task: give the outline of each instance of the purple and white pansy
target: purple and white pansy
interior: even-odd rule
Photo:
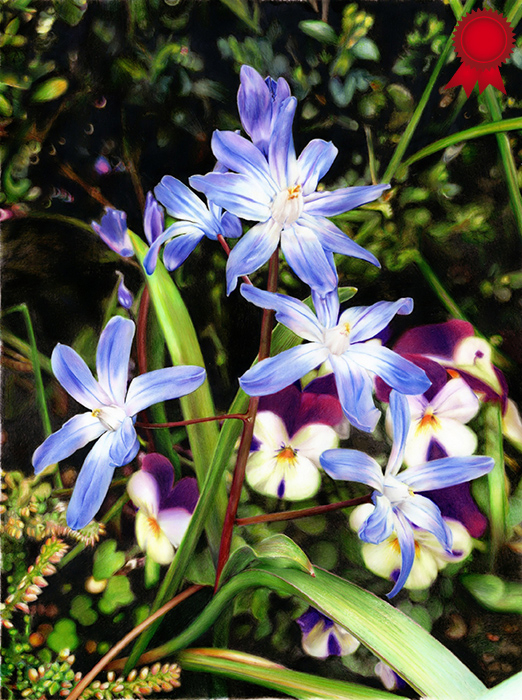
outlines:
[[[326,382],[321,379],[310,383],[318,385],[316,394],[313,387],[307,391],[302,391],[295,384],[273,395],[261,398],[254,428],[253,449],[249,456],[246,467],[246,479],[251,488],[265,495],[294,500],[310,498],[317,493],[321,483],[319,457],[324,450],[338,446],[339,438],[335,428],[343,424],[343,413],[339,402],[331,388],[327,394]]]
[[[338,152],[334,144],[318,139],[312,140],[297,159],[292,136],[292,124],[297,103],[295,97],[287,97],[269,112],[261,113],[258,98],[255,109],[247,117],[248,133],[264,133],[263,144],[268,137],[267,154],[239,134],[229,131],[215,131],[212,138],[212,149],[216,158],[229,172],[216,172],[190,177],[191,186],[205,194],[209,200],[244,219],[258,222],[234,246],[227,263],[227,294],[235,289],[238,277],[252,273],[267,261],[280,243],[287,262],[299,278],[322,296],[337,288],[337,276],[333,256],[335,252],[359,258],[380,266],[375,256],[354,242],[326,217],[340,214],[377,199],[390,185],[348,187],[330,191],[317,191],[318,184],[330,168]],[[242,110],[244,120],[247,113],[245,106]]]
[[[289,385],[323,363],[328,361],[334,374],[340,403],[349,421],[359,429],[372,432],[381,414],[372,402],[373,375],[379,376],[401,393],[421,394],[431,385],[424,371],[376,341],[368,342],[387,326],[396,314],[409,314],[413,306],[412,299],[404,298],[394,302],[379,302],[369,307],[353,307],[340,314],[337,293],[327,295],[323,304],[317,304],[317,316],[302,302],[292,297],[268,292],[243,284],[240,291],[247,300],[261,307],[275,310],[277,320],[303,339],[310,341],[263,360],[245,373],[239,381],[244,391],[251,396],[263,396],[274,393]]]
[[[158,564],[168,564],[173,560],[176,549],[179,545],[188,527],[199,496],[196,478],[185,477],[173,486],[174,480],[173,468],[168,459],[157,453],[149,453],[144,457],[140,470],[132,475],[127,485],[128,494],[138,510],[135,522],[136,537],[140,548]]]
[[[410,428],[410,414],[407,398],[394,390],[390,395],[390,407],[392,414],[394,440],[388,463],[384,472],[378,463],[371,457],[359,451],[344,449],[328,450],[320,457],[321,467],[334,479],[363,483],[375,488],[372,496],[373,508],[358,530],[359,538],[371,544],[379,544],[395,533],[398,539],[401,557],[400,573],[389,597],[396,595],[403,587],[411,571],[415,557],[414,528],[420,528],[433,534],[449,555],[452,551],[452,532],[442,518],[439,508],[429,499],[419,494],[425,491],[447,487],[477,478],[491,471],[494,465],[493,459],[484,456],[450,457],[433,460],[423,465],[399,472],[402,465],[407,436]]]
[[[77,479],[67,512],[67,523],[73,529],[80,529],[89,523],[101,506],[113,476],[114,468],[125,465],[132,461],[138,452],[139,444],[134,425],[136,414],[153,404],[189,394],[200,386],[205,379],[205,369],[195,366],[183,366],[160,369],[135,377],[127,388],[130,353],[136,325],[130,320],[117,316],[110,320],[101,334],[97,349],[96,362],[98,382],[93,376],[85,361],[69,346],[58,344],[52,354],[51,361],[54,374],[64,389],[89,411],[75,416],[65,423],[62,428],[48,437],[36,450],[33,456],[33,465],[36,473],[66,458],[92,441],[97,440],[86,458]]]
[[[360,644],[359,640],[338,624],[314,608],[310,606],[307,611],[296,620],[301,629],[303,650],[309,655],[318,658],[324,659],[330,656],[344,656],[355,653]]]

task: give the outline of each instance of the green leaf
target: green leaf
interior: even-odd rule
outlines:
[[[88,4],[86,0],[54,0],[54,7],[59,18],[71,26],[76,26],[82,19],[84,14],[87,9]]]
[[[522,583],[505,581],[495,575],[487,574],[469,574],[461,577],[462,583],[473,596],[485,607],[491,610],[502,612],[508,612],[522,614]]]
[[[232,678],[257,684],[303,700],[311,700],[315,698],[322,698],[345,700],[390,700],[402,697],[385,691],[365,687],[360,685],[321,677],[294,671],[260,657],[226,649],[187,649],[179,654],[177,659],[183,669],[214,673]]]
[[[375,42],[367,37],[363,37],[353,46],[352,51],[355,56],[360,59],[366,60],[379,61],[380,59],[380,55],[379,50]]]
[[[58,621],[53,630],[47,639],[47,646],[54,651],[58,653],[63,649],[68,649],[72,651],[77,648],[80,643],[80,641],[76,632],[76,625],[73,620],[66,618]]]
[[[93,571],[93,577],[97,580],[109,579],[115,572],[122,568],[125,563],[125,554],[120,551],[116,551],[117,545],[116,541],[111,539],[105,541],[98,547],[94,556]]]
[[[60,78],[56,77],[48,80],[36,88],[31,98],[33,102],[44,102],[51,101],[58,98],[66,92],[68,88],[68,81],[64,78]]]
[[[256,7],[251,16],[247,0],[220,0],[226,6],[240,19],[249,27],[259,34],[259,11]]]
[[[75,618],[81,624],[85,626],[89,626],[95,623],[98,618],[98,613],[92,609],[92,599],[86,595],[77,595],[72,601],[70,611],[71,617]]]
[[[220,585],[222,585],[231,578],[247,568],[252,563],[256,561],[256,554],[253,548],[248,545],[240,547],[232,552],[223,569],[220,579]]]
[[[338,38],[334,30],[330,25],[323,21],[315,20],[306,20],[299,22],[299,28],[307,35],[325,44],[337,44]]]
[[[522,671],[521,671],[488,691],[483,695],[480,696],[480,700],[519,700],[520,698],[522,685]]]
[[[286,568],[297,569],[314,576],[314,569],[309,559],[300,547],[290,538],[282,534],[278,534],[264,540],[255,546],[255,550],[258,560],[261,565],[266,564],[279,568]]]
[[[107,586],[104,590],[103,595],[98,604],[98,608],[103,614],[110,615],[120,608],[129,604],[133,601],[135,597],[130,587],[130,582],[126,576],[115,576],[109,579]]]

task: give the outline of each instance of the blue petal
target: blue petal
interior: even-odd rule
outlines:
[[[233,214],[229,212],[225,212],[221,219],[221,224],[224,230],[224,236],[230,238],[238,238],[242,235],[243,231],[241,223],[238,217]]]
[[[125,284],[123,275],[119,272],[120,282],[118,288],[117,294],[118,298],[118,302],[123,308],[127,309],[131,308],[134,302],[134,298],[132,294]]]
[[[242,296],[249,301],[259,307],[276,310],[276,320],[304,339],[316,342],[321,342],[323,335],[323,329],[310,309],[300,300],[281,294],[264,291],[250,285],[243,284],[240,289]]]
[[[334,224],[324,217],[303,214],[300,218],[300,222],[304,223],[315,232],[319,239],[324,249],[364,260],[380,268],[380,263],[374,255],[352,240]]]
[[[210,220],[210,214],[204,202],[189,188],[177,179],[171,176],[164,176],[161,181],[156,187],[154,191],[156,197],[165,207],[171,216],[177,219],[188,220],[197,223],[208,223]]]
[[[111,400],[100,385],[95,379],[83,359],[69,346],[58,344],[53,351],[51,358],[53,372],[62,386],[74,399],[87,408],[93,409],[102,405],[111,405]]]
[[[360,528],[357,535],[364,541],[373,544],[378,544],[390,537],[394,529],[394,523],[393,512],[389,500],[384,496],[377,495],[375,500],[376,502],[375,508]]]
[[[346,353],[344,356],[329,355],[329,360],[334,371],[339,398],[344,412],[352,424],[359,429],[369,433],[373,431],[380,417],[380,412],[375,408],[372,397],[373,389],[373,383],[367,372],[351,362]]]
[[[103,388],[112,399],[111,403],[123,406],[127,385],[130,354],[136,325],[130,320],[116,315],[108,322],[100,336],[97,351],[96,362],[98,379]]]
[[[298,277],[318,293],[322,295],[337,289],[338,279],[332,255],[325,252],[314,232],[307,228],[299,225],[296,221],[293,226],[285,229],[281,236],[281,248],[288,263]]]
[[[370,343],[359,343],[351,346],[347,352],[351,360],[380,377],[393,388],[401,393],[415,395],[424,393],[429,387],[431,383],[424,371],[388,348]]]
[[[252,143],[235,132],[229,131],[219,131],[215,130],[212,139],[212,150],[218,161],[234,172],[255,178],[264,189],[275,194],[277,189],[270,173],[266,159],[259,150]]]
[[[91,441],[97,438],[104,433],[106,429],[97,418],[89,412],[75,416],[65,423],[62,428],[48,437],[36,450],[33,455],[32,462],[36,475],[48,466],[59,462],[68,457]]]
[[[314,214],[328,217],[338,215],[346,212],[376,199],[386,190],[390,188],[389,184],[383,185],[351,187],[343,188],[332,191],[326,191],[316,192],[306,196],[304,200],[304,211],[308,214]]]
[[[406,444],[411,422],[411,415],[408,401],[404,395],[392,389],[389,400],[393,426],[393,444],[386,470],[386,474],[393,475],[397,474],[402,464]]]
[[[316,310],[318,320],[324,328],[332,328],[336,326],[338,321],[340,304],[339,303],[338,290],[336,289],[323,295],[321,295],[312,289],[311,294],[315,310]]]
[[[250,66],[242,65],[240,72],[240,86],[237,97],[239,115],[244,129],[258,148],[262,150],[267,146],[270,135],[271,105],[272,100],[269,89],[260,74]]]
[[[105,214],[102,218],[101,223],[92,222],[91,225],[94,230],[111,249],[123,257],[130,257],[134,255],[132,244],[127,229],[126,212],[110,208],[107,208]]]
[[[257,224],[248,231],[237,243],[231,251],[227,263],[226,272],[228,295],[236,288],[238,276],[251,274],[265,263],[276,249],[280,239],[281,225],[271,219],[266,222]]]
[[[144,217],[144,233],[150,245],[163,233],[164,227],[164,217],[163,210],[154,197],[151,191],[147,193]]]
[[[265,191],[258,180],[254,176],[250,176],[227,172],[225,173],[209,173],[203,176],[195,175],[190,178],[190,184],[196,189],[204,193],[209,200],[238,216],[247,220],[266,221],[271,215],[270,205],[274,196],[271,191]]]
[[[467,456],[463,457],[448,457],[430,461],[421,467],[411,468],[399,476],[401,480],[416,492],[443,488],[455,485],[475,479],[491,471],[494,466],[494,461],[491,457],[479,456]]]
[[[239,380],[241,388],[250,396],[263,396],[275,393],[288,386],[299,379],[326,360],[328,352],[316,342],[291,348],[273,357],[265,359],[247,371]]]
[[[119,429],[115,431],[113,440],[109,450],[110,466],[115,467],[123,466],[132,461],[138,452],[139,448],[139,443],[132,419],[128,416],[122,423]]]
[[[109,453],[114,437],[114,432],[106,432],[96,443],[87,456],[76,481],[71,500],[69,504],[66,517],[68,526],[75,530],[83,528],[91,521],[98,511],[106,495],[114,473],[114,468],[109,465]]]
[[[297,104],[297,100],[293,97],[289,97],[282,103],[278,113],[274,120],[268,150],[268,160],[270,167],[270,172],[273,178],[278,184],[280,190],[295,184],[297,173],[297,167],[294,144],[292,134],[292,124]]]
[[[308,195],[315,191],[319,182],[328,171],[333,163],[339,151],[332,142],[327,142],[321,139],[314,139],[308,143],[301,153],[297,161],[298,179],[302,186],[302,191],[303,195]]]
[[[128,416],[134,416],[140,411],[156,403],[186,395],[196,390],[205,380],[205,369],[195,366],[179,366],[155,370],[137,377],[132,380],[130,384],[125,405],[125,409]]]
[[[395,527],[400,547],[401,555],[401,569],[400,574],[393,588],[387,596],[388,598],[392,598],[401,590],[408,578],[414,563],[415,555],[415,543],[413,533],[411,526],[404,516],[399,512],[395,512]]]
[[[416,494],[400,504],[399,509],[411,523],[422,529],[432,533],[439,541],[443,546],[447,552],[451,552],[453,536],[451,531],[442,518],[440,510],[431,500],[425,497]]]
[[[374,459],[365,453],[356,450],[346,449],[330,449],[323,452],[320,458],[321,465],[325,472],[335,480],[352,481],[365,484],[373,488],[382,493],[383,489],[383,478],[382,469]]]
[[[198,228],[194,232],[186,233],[176,237],[166,244],[163,255],[163,261],[167,270],[172,271],[180,267],[204,236],[204,235]]]
[[[352,343],[361,342],[372,338],[379,334],[390,322],[396,314],[405,315],[411,313],[413,306],[413,300],[410,298],[402,298],[394,302],[390,302],[382,301],[366,307],[353,307],[346,310],[341,316],[339,322],[342,323],[349,323],[351,330],[350,339]]]
[[[143,266],[147,274],[151,275],[154,271],[156,267],[160,248],[165,242],[178,235],[188,232],[201,232],[199,227],[186,221],[180,221],[172,224],[152,243],[143,261]]]

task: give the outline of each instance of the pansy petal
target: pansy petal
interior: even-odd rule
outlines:
[[[136,516],[136,534],[139,545],[153,561],[163,565],[169,564],[174,559],[174,548],[166,535],[162,530],[157,520],[153,518],[147,518],[140,510]]]
[[[332,142],[327,142],[321,139],[314,139],[308,143],[301,153],[297,162],[297,166],[299,173],[298,179],[302,186],[303,195],[307,195],[315,191],[319,182],[328,171],[333,163],[339,151]]]
[[[139,449],[139,443],[133,423],[132,418],[128,416],[123,421],[120,427],[115,431],[109,454],[111,466],[116,467],[123,466],[132,461],[137,454]]]
[[[226,271],[227,283],[227,294],[231,293],[236,287],[238,277],[252,273],[265,263],[276,249],[280,239],[281,225],[270,218],[268,221],[253,226],[237,243],[231,251],[227,263]]]
[[[171,463],[164,455],[157,453],[147,453],[141,462],[141,471],[146,473],[153,477],[157,483],[159,489],[159,493],[162,498],[171,491],[174,480],[174,471]]]
[[[366,432],[373,431],[381,415],[373,402],[373,383],[367,371],[351,361],[347,353],[343,356],[329,355],[329,360],[335,375],[339,399],[345,414],[351,423],[357,428]]]
[[[479,456],[469,456],[467,457],[448,457],[430,461],[423,466],[409,469],[400,475],[401,480],[416,492],[440,489],[475,479],[491,471],[494,466],[494,461],[491,457]]]
[[[142,470],[140,470],[132,475],[127,484],[127,491],[134,505],[141,510],[149,517],[156,517],[159,510],[160,492],[158,483],[152,475]]]
[[[378,544],[390,537],[394,529],[394,523],[393,512],[389,500],[384,496],[375,496],[375,507],[373,511],[359,529],[358,534],[359,538],[364,541],[373,544]]]
[[[180,508],[186,510],[189,514],[193,513],[199,498],[199,492],[197,479],[190,477],[185,477],[175,484],[171,492],[161,498],[160,505],[161,510],[172,508]]]
[[[292,297],[259,289],[250,285],[243,284],[240,290],[243,297],[258,307],[276,310],[276,320],[287,327],[302,338],[310,341],[321,342],[323,337],[323,328],[311,310],[301,301]]]
[[[130,355],[135,329],[135,322],[116,315],[108,322],[100,336],[96,357],[96,366],[98,378],[101,385],[113,401],[112,402],[120,406],[124,403],[128,377]]]
[[[161,181],[155,188],[154,193],[157,199],[167,210],[171,216],[177,219],[191,221],[195,223],[202,223],[210,218],[209,212],[205,204],[190,188],[174,177],[168,175],[163,177]]]
[[[247,371],[239,380],[241,388],[250,396],[262,396],[274,393],[288,386],[324,362],[328,356],[327,350],[315,342],[291,348],[273,357],[265,359]]]
[[[332,253],[325,252],[314,232],[308,228],[300,226],[296,221],[292,226],[284,229],[281,236],[281,248],[288,263],[298,277],[319,294],[323,295],[337,290],[338,279]]]
[[[453,419],[462,423],[466,423],[474,417],[478,412],[480,406],[478,398],[462,378],[453,378],[444,386],[432,400],[431,405],[433,412],[439,416],[443,415],[446,418]]]
[[[456,420],[443,417],[438,417],[439,428],[434,431],[434,437],[441,446],[449,457],[470,455],[474,453],[477,447],[478,441],[476,434],[467,426]]]
[[[51,362],[54,375],[62,386],[74,399],[87,408],[93,409],[102,405],[109,405],[113,402],[101,386],[94,378],[85,361],[69,346],[57,344],[51,356]]]
[[[392,598],[401,590],[409,576],[415,559],[415,543],[413,533],[411,526],[404,516],[399,511],[395,515],[395,528],[400,546],[401,558],[401,567],[400,574],[394,586],[387,597]]]
[[[316,216],[311,216],[305,213],[301,216],[299,220],[315,232],[323,248],[329,251],[346,255],[367,261],[377,267],[381,267],[377,258],[371,253],[350,238],[334,224],[324,217]]]
[[[393,348],[398,352],[408,354],[418,354],[441,359],[445,361],[451,361],[456,347],[463,338],[474,335],[474,327],[470,322],[453,319],[448,322],[421,326],[409,330],[401,336]]]
[[[163,261],[167,270],[172,271],[180,267],[204,236],[204,234],[201,230],[197,229],[189,233],[188,232],[174,238],[166,244],[163,255]]]
[[[341,188],[333,191],[321,191],[312,193],[306,196],[304,200],[304,210],[307,214],[318,215],[329,217],[344,213],[366,203],[371,202],[379,198],[384,191],[390,188],[390,184],[365,186]]]
[[[271,175],[281,190],[287,187],[294,185],[297,174],[295,150],[292,134],[292,125],[297,105],[297,100],[293,97],[288,97],[281,105],[272,125],[272,132],[268,148],[268,161]]]
[[[318,467],[320,464],[319,459],[321,454],[326,450],[336,448],[339,442],[338,436],[334,429],[325,424],[308,424],[303,427],[294,434],[291,439],[292,447],[297,450],[299,455],[303,455],[312,461]]]
[[[255,490],[264,495],[291,500],[302,500],[314,496],[318,491],[321,479],[317,467],[307,458],[298,454],[292,459],[280,459],[273,450],[262,449],[256,452],[251,453],[247,461],[246,474],[247,483]]]
[[[396,314],[402,315],[406,315],[410,314],[413,308],[413,300],[410,298],[401,298],[394,302],[381,301],[366,307],[352,307],[343,312],[339,320],[340,324],[348,323],[350,327],[351,331],[350,339],[352,343],[356,343],[365,341],[375,337],[390,323]]]
[[[195,366],[180,366],[164,368],[152,371],[134,378],[130,384],[125,405],[125,409],[128,416],[134,416],[140,411],[156,403],[186,395],[196,390],[205,380],[206,373],[203,368]]]
[[[178,547],[187,529],[191,519],[191,513],[182,508],[169,508],[160,512],[157,519],[159,526],[170,542],[174,547]]]
[[[421,426],[420,421],[416,421],[411,427],[407,440],[404,456],[404,463],[409,467],[416,467],[425,464],[429,458],[430,447],[434,438],[434,434],[432,429]]]
[[[72,496],[68,506],[66,518],[68,526],[75,531],[87,525],[97,513],[105,498],[114,473],[114,468],[110,466],[109,452],[114,439],[114,433],[108,431],[100,437],[86,457],[75,484]]]
[[[452,533],[442,518],[439,508],[429,499],[416,494],[401,503],[399,507],[404,516],[413,524],[422,529],[432,533],[447,551],[451,551],[452,539]]]
[[[348,354],[351,360],[360,366],[374,373],[399,392],[406,394],[421,394],[429,388],[430,382],[423,370],[386,347],[367,342],[350,346]]]
[[[203,176],[199,175],[191,176],[190,181],[191,186],[205,194],[209,200],[214,202],[228,211],[244,219],[264,222],[270,217],[271,213],[270,207],[273,197],[271,189],[264,190],[254,176],[228,172],[224,173],[209,173]]]
[[[36,474],[40,473],[46,467],[61,461],[104,433],[106,429],[98,419],[89,412],[75,416],[65,423],[62,428],[49,436],[36,450],[33,455],[32,461]]]
[[[393,444],[386,470],[387,475],[396,475],[402,465],[406,442],[409,432],[411,419],[410,418],[410,410],[408,400],[404,395],[394,390],[390,394],[390,410],[392,418],[393,428]]]
[[[356,450],[346,449],[333,449],[324,451],[320,458],[321,465],[325,472],[335,480],[352,481],[365,484],[373,488],[382,493],[383,487],[383,480],[382,471],[379,465],[373,458],[366,454]]]
[[[267,161],[260,151],[248,140],[233,131],[222,131],[216,130],[213,134],[211,144],[213,153],[218,161],[234,172],[253,177],[262,182],[262,188],[276,194],[276,188],[270,173]]]
[[[255,421],[254,430],[254,437],[261,443],[262,447],[275,450],[280,449],[282,445],[287,445],[289,442],[289,436],[283,421],[279,416],[272,412],[268,411],[258,411]]]

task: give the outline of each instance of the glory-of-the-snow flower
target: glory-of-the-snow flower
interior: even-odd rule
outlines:
[[[173,486],[174,476],[172,465],[167,458],[157,453],[149,453],[143,459],[140,470],[132,475],[127,485],[127,491],[135,506],[139,509],[136,515],[135,526],[137,541],[142,550],[155,561],[160,564],[167,564],[173,561],[175,550],[179,545],[188,527],[199,496],[196,478],[184,477]]]
[[[222,207],[211,202],[207,205],[188,187],[172,176],[164,176],[155,189],[155,195],[171,216],[178,219],[153,241],[144,261],[144,268],[148,274],[152,274],[156,266],[159,251],[161,246],[166,243],[163,255],[163,261],[167,270],[175,270],[181,265],[205,236],[216,241],[219,235],[230,238],[236,238],[242,235],[241,224],[236,216],[227,212],[223,212]],[[223,170],[218,163],[217,171]]]
[[[205,378],[205,369],[195,366],[184,366],[163,368],[135,377],[127,388],[130,353],[136,325],[132,321],[116,316],[110,320],[101,334],[97,349],[96,366],[98,382],[93,376],[85,361],[69,346],[58,344],[52,354],[51,361],[54,375],[66,391],[89,411],[75,416],[65,423],[62,428],[48,437],[36,450],[33,456],[33,465],[36,473],[66,458],[92,441],[97,440],[84,462],[76,482],[67,512],[67,524],[74,529],[80,529],[90,522],[102,504],[113,476],[114,468],[127,464],[137,455],[139,444],[134,425],[136,414],[153,404],[189,394],[200,386]]]
[[[389,597],[396,595],[402,588],[411,571],[415,556],[414,528],[420,528],[432,533],[449,554],[452,550],[452,534],[441,515],[439,508],[429,499],[418,494],[422,492],[447,487],[477,478],[491,471],[494,465],[493,459],[484,456],[450,457],[433,460],[420,467],[407,469],[399,473],[402,464],[406,440],[410,426],[410,414],[406,397],[393,390],[390,395],[390,407],[392,412],[394,437],[393,446],[384,474],[379,464],[371,457],[357,450],[339,449],[325,451],[321,457],[321,466],[333,479],[351,481],[367,484],[375,489],[372,498],[374,508],[359,528],[358,535],[363,541],[378,545],[396,532],[401,554],[400,573]]]
[[[317,191],[318,184],[330,168],[338,152],[333,144],[320,139],[311,140],[297,159],[291,130],[297,102],[295,98],[289,97],[282,101],[271,123],[267,158],[253,143],[236,133],[228,131],[215,131],[212,140],[212,149],[218,161],[231,172],[211,173],[190,177],[190,185],[205,194],[209,200],[244,219],[258,222],[234,246],[227,263],[227,294],[235,289],[238,277],[252,273],[267,261],[280,243],[287,262],[299,278],[323,296],[337,287],[337,276],[333,256],[335,252],[362,259],[380,266],[375,256],[354,242],[326,217],[337,215],[377,199],[390,185],[363,186],[340,188],[333,191]]]
[[[275,310],[277,320],[309,343],[303,344],[266,359],[247,371],[239,380],[244,391],[251,396],[262,396],[274,393],[291,384],[324,362],[329,361],[334,374],[340,402],[349,421],[359,429],[369,432],[373,431],[380,416],[373,402],[372,393],[373,389],[372,374],[379,376],[401,393],[410,394],[422,393],[431,385],[424,371],[376,341],[367,342],[384,329],[396,314],[409,314],[413,306],[412,299],[404,298],[394,302],[379,302],[369,307],[353,307],[340,314],[337,293],[326,296],[326,305],[317,304],[318,317],[302,302],[292,297],[268,292],[243,284],[240,291],[246,299],[258,306]]]

